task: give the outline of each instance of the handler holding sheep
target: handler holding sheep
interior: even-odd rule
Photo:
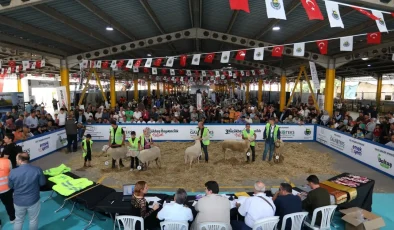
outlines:
[[[253,141],[250,142],[250,148],[252,152],[252,162],[256,161],[255,160],[255,145],[256,135],[253,129],[250,128],[250,124],[248,122],[245,126],[245,128],[242,132],[242,139],[247,140],[251,140],[251,137],[253,137]],[[250,157],[247,153],[247,162],[249,162],[250,161]]]
[[[269,150],[269,161],[271,161],[273,156],[275,146],[275,142],[281,138],[280,135],[280,133],[279,126],[275,125],[275,122],[273,117],[269,119],[269,123],[267,123],[265,129],[263,133],[263,139],[265,139],[265,146],[263,154],[263,159],[261,160],[265,161],[267,153],[268,153]]]
[[[109,143],[108,145],[112,148],[118,148],[123,146],[125,141],[125,132],[122,128],[117,125],[115,120],[112,120],[111,123],[110,132]],[[112,159],[112,168],[115,168],[116,159]],[[125,167],[124,166],[122,162],[122,159],[119,160],[119,164],[121,167]]]
[[[198,135],[200,142],[201,140],[201,147],[204,152],[205,156],[205,162],[208,163],[208,146],[210,143],[209,136],[209,132],[208,128],[204,127],[204,124],[201,120],[198,124],[198,128],[197,137]]]
[[[138,148],[139,150],[150,149],[153,144],[153,139],[151,133],[151,131],[149,127],[147,127],[143,130],[143,134],[140,136],[138,144],[139,147]]]

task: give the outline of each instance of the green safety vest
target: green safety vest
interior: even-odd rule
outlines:
[[[58,184],[71,180],[75,179],[71,177],[64,174],[60,174],[58,175],[53,177],[49,177],[48,180],[55,183],[56,184]]]
[[[60,165],[60,166],[48,169],[44,171],[43,172],[44,175],[53,176],[55,176],[66,172],[70,172],[71,170],[72,169],[63,164]]]
[[[140,137],[140,139],[141,143],[140,143],[143,149],[144,149],[144,148],[145,144],[144,146],[145,142],[144,144],[145,138],[146,137],[142,134]],[[149,140],[151,143],[152,137],[150,134]]]
[[[209,132],[208,128],[204,127],[203,130],[202,139],[204,139],[204,137],[208,137],[209,138]],[[204,145],[208,145],[210,144],[210,140],[209,139],[207,140],[203,140],[202,142]],[[200,136],[200,131],[202,130],[198,129],[198,133],[197,134],[199,138]]]
[[[132,146],[128,148],[133,151],[137,151],[138,149],[138,144],[139,138],[135,137],[134,141],[132,141],[132,138],[129,138],[128,140],[131,145]]]
[[[64,196],[68,196],[74,193],[82,190],[93,184],[94,183],[86,178],[78,178],[80,179],[75,179],[63,182],[55,185],[51,188],[55,191],[60,194]]]
[[[277,124],[274,128],[274,135],[273,133],[274,138],[274,142],[277,141],[279,126],[278,128]],[[267,123],[265,128],[266,134],[267,140],[270,134],[270,125],[271,124]]]
[[[251,128],[248,134],[245,128],[242,132],[243,137],[249,139],[249,137],[254,137],[254,130],[252,129]],[[255,141],[251,142],[250,141],[250,146],[255,146]]]
[[[86,140],[85,138],[82,142],[83,150],[83,156],[84,158],[87,154],[87,147]],[[89,141],[90,144],[90,148],[92,152],[92,146],[93,142],[91,139],[90,142]]]
[[[115,141],[115,143],[119,145],[121,145],[123,143],[123,139],[122,128],[121,128],[118,126],[116,130],[116,132],[114,135],[114,130],[111,126],[110,130],[111,140],[111,145],[113,142],[114,139]]]

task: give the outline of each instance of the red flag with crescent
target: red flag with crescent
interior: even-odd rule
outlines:
[[[11,59],[8,63],[9,67],[11,67],[11,68],[16,66],[16,62],[12,60]]]
[[[353,6],[352,8],[355,10],[356,10],[361,13],[367,16],[373,20],[379,20],[379,18],[370,12],[367,11],[358,7]]]
[[[368,33],[367,36],[367,44],[380,44],[381,42],[381,33],[379,32],[376,32],[372,33]]]
[[[236,57],[234,58],[237,60],[244,60],[246,55],[246,50],[239,50],[237,53]]]
[[[121,68],[123,66],[124,62],[124,60],[120,60],[117,64],[118,68]]]
[[[215,55],[215,53],[209,53],[211,54],[207,54],[205,57],[204,62],[208,63],[212,63]]]
[[[308,16],[309,20],[313,20],[315,19],[320,20],[324,20],[323,16],[317,3],[316,4],[316,0],[301,0],[303,6]]]
[[[161,58],[159,58],[155,60],[153,65],[157,67],[160,67],[161,63],[163,59]]]
[[[328,51],[328,40],[320,40],[316,42],[317,45],[321,54],[324,55],[326,55]]]
[[[102,64],[102,68],[104,69],[108,68],[109,64],[109,62],[108,61],[104,61]]]
[[[275,46],[272,51],[272,57],[282,57],[284,46],[282,45],[280,46]]]
[[[181,70],[183,69],[179,70],[179,74],[182,75],[186,74],[185,73],[185,70]]]
[[[187,56],[185,55],[181,55],[180,58],[180,65],[183,67],[187,66],[186,65]]]
[[[139,59],[134,63],[134,67],[139,68],[141,64],[142,60],[143,59]]]
[[[161,73],[164,75],[168,74],[167,73],[167,69],[163,69],[165,68],[161,69]]]

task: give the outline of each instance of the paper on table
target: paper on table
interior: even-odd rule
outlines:
[[[161,199],[155,196],[156,197],[145,197],[145,198],[148,203],[152,201],[155,202],[157,202],[161,200]]]
[[[296,192],[293,188],[292,193],[294,195],[298,195],[299,193],[297,190]]]

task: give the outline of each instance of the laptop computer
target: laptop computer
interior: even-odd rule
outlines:
[[[123,196],[122,200],[123,202],[127,202],[131,201],[132,196],[134,192],[134,190],[135,184],[125,184],[127,185],[123,185]]]

